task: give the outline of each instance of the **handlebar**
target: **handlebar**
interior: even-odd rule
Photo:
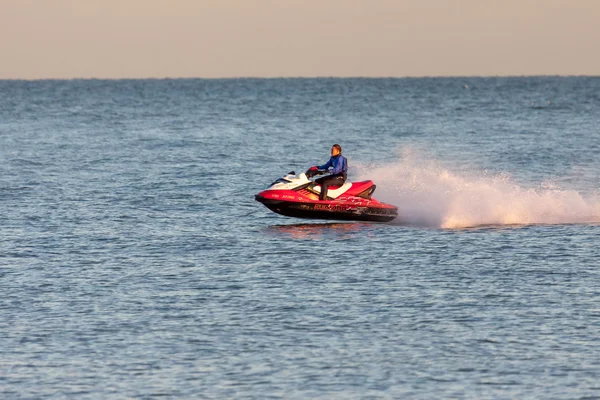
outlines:
[[[305,172],[305,173],[308,178],[309,178],[320,175],[324,175],[328,173],[328,170],[310,170],[310,169]]]

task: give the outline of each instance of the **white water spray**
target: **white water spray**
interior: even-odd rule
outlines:
[[[563,190],[554,188],[550,185],[542,185],[538,188],[526,188],[517,184],[504,174],[496,175],[480,174],[476,176],[454,173],[442,167],[437,162],[425,161],[408,151],[402,156],[401,161],[380,167],[358,166],[359,175],[357,180],[370,179],[377,183],[376,199],[399,206],[397,222],[425,226],[448,228],[459,228],[489,225],[593,223],[600,222],[600,199],[596,196],[588,198],[573,190]]]

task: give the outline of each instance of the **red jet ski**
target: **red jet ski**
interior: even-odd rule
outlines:
[[[285,216],[303,218],[337,220],[350,220],[388,222],[397,217],[398,211],[396,206],[380,202],[371,197],[377,185],[370,180],[358,182],[347,182],[338,187],[334,186],[329,186],[326,200],[319,201],[320,185],[308,179],[306,173],[301,173],[297,175],[293,171],[272,183],[269,188],[255,195],[255,199],[263,204],[272,211]]]

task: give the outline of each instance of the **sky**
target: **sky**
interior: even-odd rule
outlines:
[[[213,78],[246,77],[321,77],[513,76],[532,75],[600,75],[600,0],[0,0],[0,79],[141,78],[167,78],[190,77]]]

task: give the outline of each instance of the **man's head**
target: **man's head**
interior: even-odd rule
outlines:
[[[342,149],[340,145],[338,144],[334,144],[332,147],[331,151],[331,155],[334,156],[340,155],[342,153]]]

